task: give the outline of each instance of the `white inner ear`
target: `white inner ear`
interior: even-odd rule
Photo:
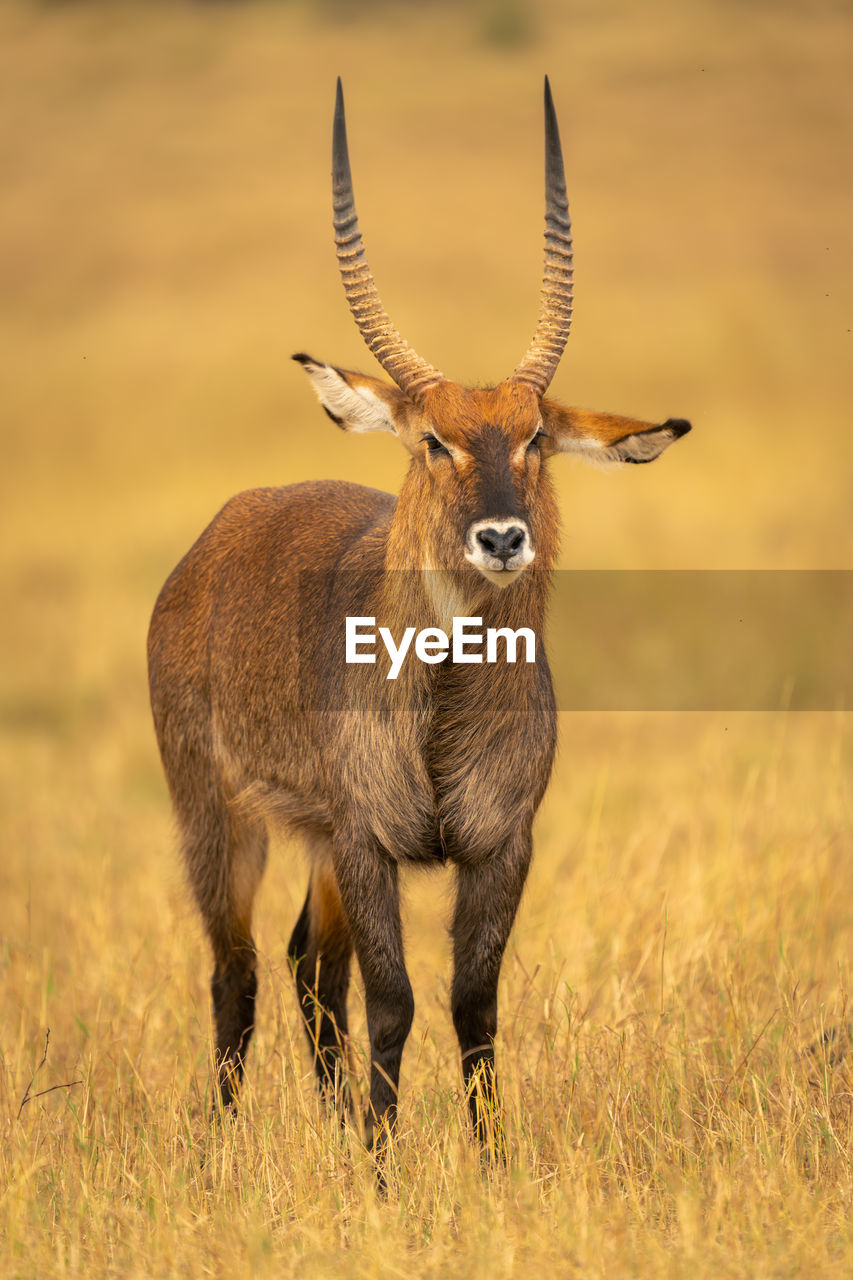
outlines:
[[[591,463],[605,468],[627,462],[638,463],[650,462],[659,456],[662,451],[678,437],[671,428],[662,427],[630,435],[607,447],[592,437],[565,440],[563,451],[583,458]]]
[[[337,419],[342,427],[355,433],[382,431],[396,434],[394,423],[388,406],[370,389],[362,387],[352,387],[331,365],[303,364],[322,406]]]
[[[663,450],[678,437],[676,432],[666,426],[627,436],[605,451],[609,455],[615,455],[616,460],[641,463],[648,462],[658,457]]]

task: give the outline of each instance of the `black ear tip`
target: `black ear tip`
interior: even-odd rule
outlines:
[[[304,367],[310,365],[315,366],[319,363],[307,354],[303,352],[292,354],[291,359]]]
[[[668,419],[663,425],[673,433],[676,439],[680,438],[689,433],[692,429],[692,425],[688,420],[680,419]]]

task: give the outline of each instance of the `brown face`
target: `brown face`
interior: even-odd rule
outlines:
[[[426,393],[422,409],[419,451],[460,543],[464,559],[498,587],[509,586],[535,559],[538,543],[534,531],[544,436],[539,398],[530,387],[507,382],[492,390],[469,390],[444,381]]]
[[[541,396],[529,384],[511,378],[494,389],[467,389],[443,379],[427,389],[418,405],[397,387],[382,380],[328,366],[305,355],[294,356],[307,371],[325,411],[341,429],[353,432],[386,431],[397,436],[413,456],[416,464],[404,490],[411,505],[411,526],[421,534],[423,548],[441,546],[441,568],[469,564],[496,586],[510,586],[531,563],[549,570],[555,561],[557,510],[544,462],[554,453],[569,452],[600,465],[650,462],[691,428],[685,420],[670,419],[658,425],[623,416],[566,407]]]

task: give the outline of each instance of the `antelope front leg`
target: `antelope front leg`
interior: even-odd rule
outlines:
[[[375,1149],[380,1163],[379,1177],[382,1182],[381,1160],[386,1139],[393,1128],[396,1117],[401,1058],[414,1015],[414,1002],[412,988],[405,968],[400,915],[397,866],[382,849],[374,848],[338,847],[335,864],[341,897],[348,920],[364,985],[371,1058],[370,1100],[365,1122],[365,1140],[369,1149]]]
[[[454,972],[451,1003],[453,1019],[461,1051],[463,1071],[473,1127],[485,1155],[495,1158],[505,1155],[494,1056],[494,1040],[497,1030],[497,989],[503,955],[526,878],[531,854],[531,842],[529,833],[482,862],[471,865],[459,864],[456,902],[452,930],[454,949]]]

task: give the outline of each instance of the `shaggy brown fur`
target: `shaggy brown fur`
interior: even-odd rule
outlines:
[[[364,979],[372,1065],[367,1135],[393,1122],[402,1052],[413,1017],[413,996],[404,961],[397,878],[406,864],[452,864],[456,875],[452,1008],[475,1129],[484,1141],[494,1141],[494,1042],[501,961],[530,863],[532,821],[550,777],[557,717],[542,636],[550,579],[557,552],[557,510],[546,459],[562,449],[645,462],[688,428],[686,423],[651,424],[561,408],[512,379],[491,390],[467,390],[445,381],[430,389],[417,406],[396,387],[298,356],[329,414],[344,428],[393,430],[413,457],[399,497],[338,481],[240,493],[225,506],[171,575],[156,602],[149,638],[151,698],[157,735],[181,834],[187,870],[212,946],[215,965],[212,987],[222,1100],[233,1104],[254,1022],[256,965],[251,912],[267,854],[267,819],[276,817],[304,835],[311,860],[310,888],[289,948],[320,1087],[339,1096],[351,954],[354,950]],[[395,682],[387,680],[380,649],[375,666],[345,665],[345,616],[372,616],[398,638],[406,626],[449,628],[452,615],[480,616],[484,627],[531,627],[538,636],[536,664],[426,665],[410,655]],[[466,559],[472,523],[515,519],[528,530],[534,560],[503,589]]]

